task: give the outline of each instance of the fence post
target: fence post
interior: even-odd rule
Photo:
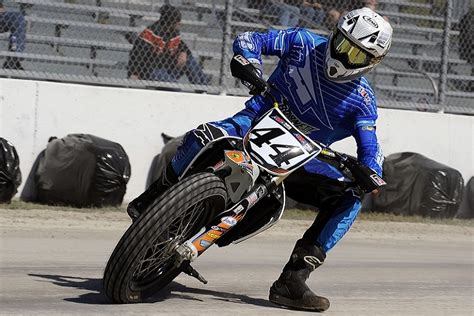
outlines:
[[[444,25],[443,40],[443,44],[441,56],[441,63],[440,76],[439,91],[438,102],[439,108],[438,112],[443,113],[446,105],[447,76],[448,68],[449,47],[450,39],[450,34],[452,14],[453,3],[451,2],[454,0],[446,0],[446,7]]]
[[[231,44],[231,35],[232,30],[231,30],[233,7],[233,0],[226,0],[224,25],[223,42],[221,54],[222,55],[220,69],[220,73],[219,84],[222,89],[220,95],[226,95],[228,88],[228,81],[227,79],[229,75],[228,70],[227,64],[228,66],[230,59],[229,49]]]

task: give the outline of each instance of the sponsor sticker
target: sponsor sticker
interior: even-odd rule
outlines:
[[[242,56],[240,55],[236,55],[234,58],[240,63],[243,65],[248,65],[249,63],[249,61]]]
[[[371,100],[369,95],[367,91],[362,87],[358,87],[358,89],[357,89],[359,93],[364,99],[365,104],[368,105],[371,103]]]
[[[257,202],[258,198],[259,197],[255,194],[253,194],[249,196],[248,195],[247,199],[249,203],[250,206],[252,206]]]
[[[288,106],[289,105],[281,104],[278,108],[283,112],[285,116],[298,130],[304,134],[308,134],[319,129],[313,126],[307,124],[302,121],[294,114],[293,113]],[[289,131],[291,127],[292,126],[290,126]]]
[[[275,116],[277,115],[273,116],[272,115],[272,120],[273,119],[281,125],[288,130],[291,130],[292,129],[291,125],[287,123],[284,119],[279,116]]]
[[[250,174],[252,175],[253,173],[253,166],[250,164],[243,163],[239,165],[241,166],[240,167],[245,170]]]
[[[246,161],[246,157],[244,156],[243,152],[239,151],[226,151],[225,153],[228,158],[234,162],[238,164]]]
[[[313,149],[313,145],[312,147],[309,143],[305,143],[304,145],[303,143],[303,147],[307,150],[305,151],[311,152]]]
[[[237,223],[237,220],[235,218],[229,216],[221,218],[221,221],[226,224],[232,227],[233,225],[234,227]]]
[[[367,16],[363,16],[363,19],[368,23],[372,25],[373,27],[378,28],[378,25],[371,17]]]
[[[205,240],[201,240],[200,242],[200,246],[204,248],[205,248],[209,247],[211,243],[209,241]]]
[[[225,229],[221,227],[217,226],[212,226],[211,229],[217,231],[221,232],[225,232]]]
[[[207,235],[208,236],[214,239],[216,239],[220,237],[220,235],[210,232],[208,232]]]
[[[244,207],[241,205],[240,205],[233,210],[235,214],[238,214],[244,210]],[[231,226],[233,226],[232,224]]]
[[[381,32],[383,33],[380,33],[377,39],[377,45],[383,48],[385,47],[387,42],[390,37],[388,33],[387,33]]]
[[[275,120],[277,122],[281,124],[285,122],[284,121],[281,117],[274,115],[270,117]]]
[[[374,174],[370,175],[370,176],[375,183],[380,186],[385,185],[386,185],[386,182],[380,177],[376,174]]]

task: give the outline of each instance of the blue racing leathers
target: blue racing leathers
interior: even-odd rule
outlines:
[[[251,62],[261,64],[261,55],[273,55],[279,57],[279,63],[267,81],[277,86],[289,103],[278,106],[298,129],[313,139],[327,145],[350,136],[354,137],[357,144],[358,160],[374,170],[381,176],[383,157],[375,132],[377,113],[375,96],[367,80],[362,78],[345,83],[335,83],[326,78],[324,68],[326,47],[328,43],[326,38],[302,28],[293,28],[286,30],[272,30],[263,33],[255,32],[242,33],[235,40],[233,46],[234,53],[242,55]],[[244,109],[232,117],[222,121],[207,123],[188,133],[172,162],[173,168],[179,176],[193,158],[205,144],[205,130],[217,129],[224,134],[243,137],[255,121],[272,107],[272,101],[258,95],[248,100]],[[324,218],[324,225],[315,225],[319,228],[311,230],[312,236],[305,235],[327,252],[338,242],[349,228],[360,210],[360,198],[347,188],[348,191],[339,196],[338,201],[330,212],[331,216]],[[304,166],[305,173],[322,176],[336,182],[346,180],[340,171],[334,167],[317,159],[313,159]],[[275,96],[281,100],[281,94]]]

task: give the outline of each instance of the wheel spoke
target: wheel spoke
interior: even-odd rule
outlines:
[[[139,263],[133,275],[133,279],[139,280],[143,280],[152,274],[159,274],[161,269],[166,267],[166,264],[170,258],[174,256],[174,249],[187,238],[193,226],[198,220],[199,216],[206,207],[208,205],[203,201],[202,201],[192,206],[176,221],[171,224],[168,229],[155,239],[150,247],[139,261]]]
[[[164,251],[167,247],[167,244],[171,241],[167,240],[166,240],[153,244],[147,251],[141,260],[139,260],[139,265],[135,271],[134,277],[138,278],[142,277],[152,271],[152,268],[157,264],[161,264],[170,257],[168,256],[163,256]]]
[[[186,216],[182,216],[180,221],[179,226],[176,230],[175,235],[177,239],[184,239],[184,237],[188,234],[192,224],[193,224],[197,221],[195,221],[202,212],[204,210],[205,206],[204,202],[201,201],[193,207],[193,209],[188,216],[188,213]]]

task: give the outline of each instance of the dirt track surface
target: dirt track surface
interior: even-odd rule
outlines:
[[[310,221],[297,221],[283,220],[270,230],[243,243],[223,248],[211,248],[193,266],[210,281],[206,286],[187,276],[180,276],[168,288],[145,304],[123,305],[111,305],[101,291],[102,283],[101,278],[107,259],[121,235],[130,223],[124,213],[106,212],[85,213],[42,210],[6,210],[0,208],[0,314],[47,315],[57,314],[96,315],[124,315],[129,314],[152,315],[302,315],[310,313],[282,309],[267,301],[268,288],[279,274],[291,251],[294,242],[309,225]],[[326,263],[313,274],[308,282],[310,287],[331,300],[331,307],[324,315],[474,315],[474,259],[473,226],[357,221],[344,240],[329,253]]]

